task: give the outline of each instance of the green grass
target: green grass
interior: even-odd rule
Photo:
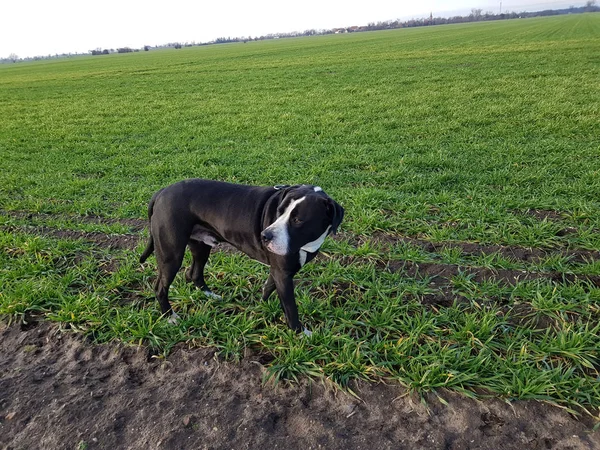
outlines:
[[[600,288],[586,281],[476,282],[468,270],[519,270],[531,272],[600,275],[598,260],[572,262],[569,251],[600,249],[600,57],[600,14],[569,16],[267,41],[0,66],[0,210],[50,214],[0,216],[0,314],[11,321],[43,317],[92,336],[99,342],[116,340],[148,345],[164,355],[179,341],[194,346],[215,346],[226,356],[239,359],[248,347],[272,357],[268,373],[276,379],[320,376],[344,386],[352,379],[393,379],[420,393],[443,387],[463,392],[545,400],[567,407],[600,408]],[[140,268],[137,259],[143,244],[134,251],[109,249],[84,241],[40,235],[42,227],[114,234],[133,232],[127,224],[84,221],[78,217],[144,218],[149,197],[159,188],[185,177],[205,177],[252,184],[318,183],[347,209],[342,229],[350,240],[326,241],[325,256],[302,269],[297,295],[301,315],[315,334],[301,339],[286,330],[277,298],[259,302],[259,290],[267,274],[265,267],[237,254],[217,253],[210,260],[206,279],[223,300],[208,299],[178,277],[170,293],[182,321],[174,327],[161,318],[152,290],[154,261]],[[384,247],[370,237],[375,230],[437,242],[473,242],[548,249],[549,256],[535,261],[512,259],[497,253],[471,255],[453,247],[431,252],[410,243]],[[381,267],[388,260],[454,265],[462,270],[442,289],[428,278],[413,278]],[[450,306],[426,305],[426,297],[451,293],[456,300]],[[352,245],[353,235],[361,235],[364,244]],[[548,219],[530,209],[551,212]]]

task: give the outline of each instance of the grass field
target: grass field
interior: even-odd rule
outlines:
[[[117,340],[150,345],[160,356],[182,340],[193,346],[214,346],[235,359],[248,350],[260,353],[274,378],[323,377],[345,386],[352,379],[391,379],[421,393],[442,387],[479,395],[540,399],[571,408],[597,409],[600,399],[600,14],[580,15],[232,44],[0,66],[0,314],[13,321],[50,320],[103,341]],[[324,254],[298,274],[297,295],[301,316],[315,334],[301,340],[286,329],[277,298],[261,303],[258,292],[268,273],[264,267],[232,251],[215,253],[209,262],[207,282],[225,299],[209,300],[178,277],[171,290],[172,303],[184,320],[176,327],[162,319],[151,288],[155,271],[154,260],[142,267],[137,263],[145,235],[142,228],[148,200],[156,189],[186,177],[204,177],[251,184],[319,184],[347,210],[339,239],[325,241]]]

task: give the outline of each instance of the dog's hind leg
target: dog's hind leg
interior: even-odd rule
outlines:
[[[187,243],[193,257],[192,264],[187,270],[185,275],[187,282],[193,282],[195,286],[201,289],[208,289],[204,279],[204,268],[210,255],[211,247],[201,242],[191,240]]]
[[[186,280],[189,282],[193,282],[195,286],[203,291],[206,296],[218,299],[221,299],[221,297],[213,293],[207,285],[204,278],[204,269],[210,255],[211,247],[203,242],[199,242],[194,240],[189,240],[188,245],[193,257],[192,264],[186,272]]]
[[[158,269],[158,277],[155,286],[155,293],[163,314],[172,313],[169,322],[175,322],[178,316],[174,313],[169,302],[168,297],[169,288],[173,281],[182,264],[185,251],[185,242],[180,242],[176,239],[171,242],[164,243],[161,238],[155,239],[155,251]]]
[[[178,265],[174,264],[165,264],[165,270],[160,270],[159,268],[158,278],[155,284],[155,293],[163,314],[171,313],[171,318],[168,319],[172,322],[177,320],[177,314],[173,311],[168,299],[168,294],[169,288],[175,277],[181,264]]]

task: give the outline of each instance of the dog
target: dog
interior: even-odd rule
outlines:
[[[188,179],[173,184],[156,192],[149,202],[148,213],[150,234],[147,246],[140,258],[141,264],[155,251],[158,271],[154,289],[163,314],[172,314],[168,321],[177,322],[178,316],[172,309],[168,299],[168,290],[182,264],[186,246],[190,249],[194,261],[186,272],[186,280],[204,291],[207,296],[220,298],[209,289],[204,279],[204,271],[211,249],[220,242],[227,242],[250,257],[270,267],[270,273],[262,291],[262,299],[266,301],[276,289],[289,328],[297,332],[303,331],[308,335],[312,334],[300,323],[294,292],[293,277],[305,264],[314,259],[327,236],[336,233],[344,215],[344,209],[319,187],[311,185],[280,185],[269,187],[244,185],[201,179]]]

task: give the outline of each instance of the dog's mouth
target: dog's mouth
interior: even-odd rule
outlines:
[[[287,251],[278,247],[271,242],[267,243],[265,243],[265,248],[270,252],[278,255],[285,256],[287,253]]]

